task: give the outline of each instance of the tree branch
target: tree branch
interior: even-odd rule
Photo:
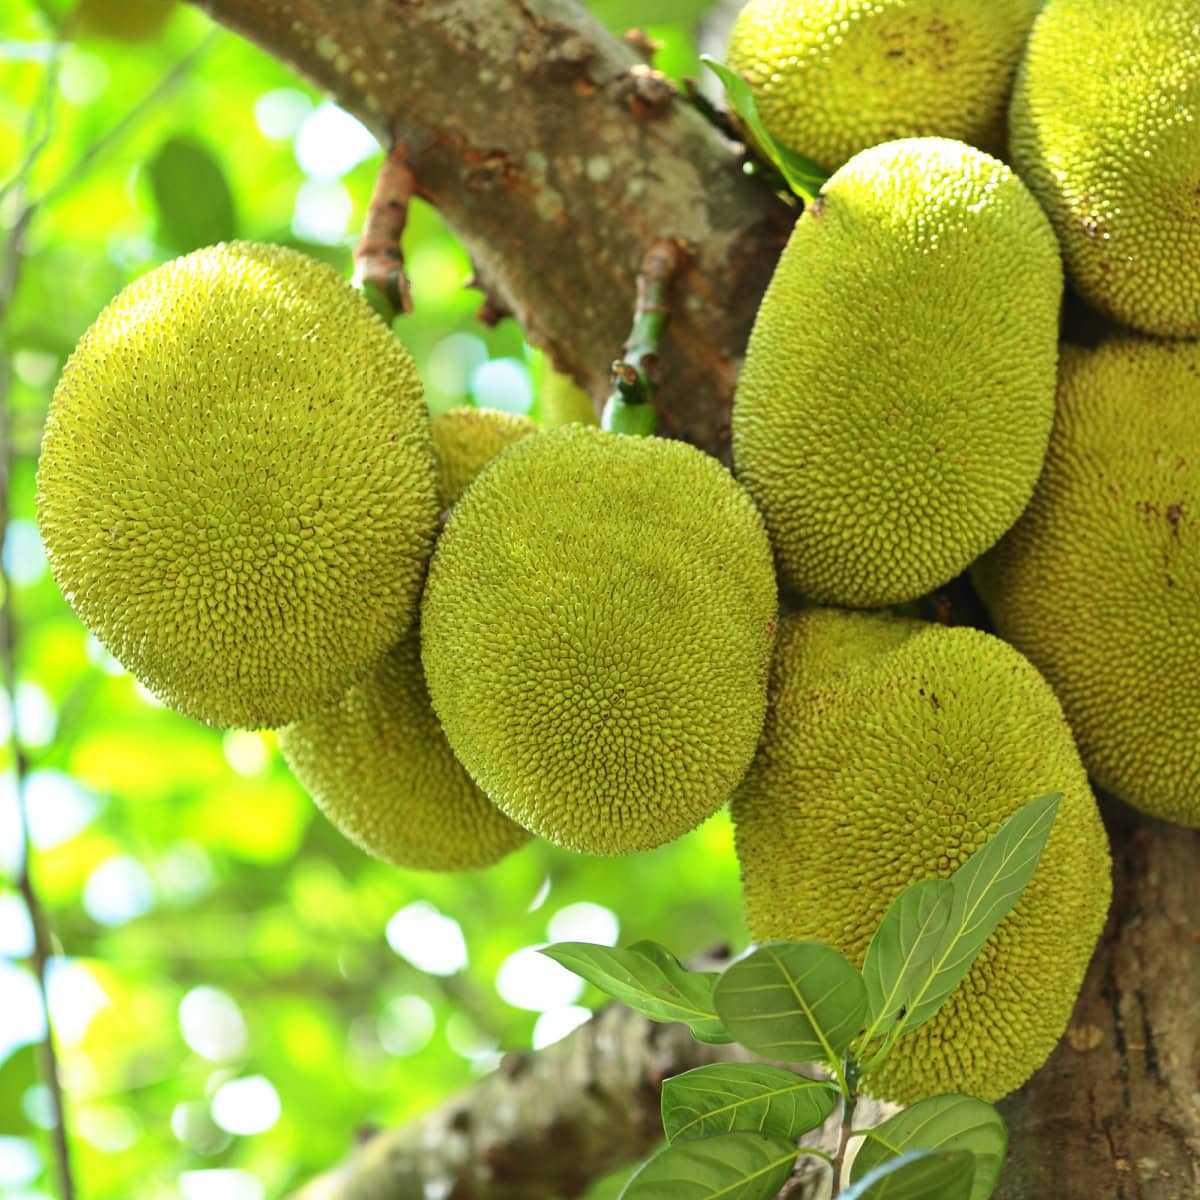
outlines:
[[[613,348],[622,344],[630,326],[638,267],[656,237],[679,239],[692,251],[677,288],[682,298],[662,345],[663,386],[659,405],[674,417],[673,433],[728,459],[728,419],[738,364],[760,298],[795,215],[762,185],[742,175],[731,147],[658,73],[648,68],[633,45],[608,33],[581,5],[566,0],[195,0],[217,19],[290,64],[367,124],[387,147],[403,142],[420,195],[438,207],[501,304],[515,315],[528,337],[600,401],[607,394]]]

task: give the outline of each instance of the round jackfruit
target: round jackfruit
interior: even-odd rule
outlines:
[[[332,706],[281,731],[278,744],[291,769],[334,826],[368,853],[400,866],[422,870],[457,871],[488,867],[530,839],[529,833],[500,813],[474,783],[453,755],[430,704],[421,666],[419,633],[415,628],[357,685]]]
[[[750,82],[759,113],[770,135],[832,171],[862,149],[900,138],[931,135],[960,139],[998,154],[1003,148],[1005,111],[1020,52],[1040,0],[749,0],[736,20],[728,49],[727,64]]]
[[[1032,491],[1045,453],[1053,415],[1061,270],[1053,233],[1033,197],[1005,165],[969,146],[940,138],[888,143],[859,154],[833,176],[793,230],[757,314],[732,411],[735,470],[763,512],[784,581],[795,590],[823,602],[863,608],[905,602],[945,583],[997,540],[1019,515]]]
[[[494,410],[463,406],[439,414],[430,422],[438,473],[439,502],[443,510],[452,507],[482,468],[499,453],[528,434],[537,432],[538,428],[530,418]]]
[[[599,425],[599,419],[590,396],[570,376],[555,370],[546,364],[539,393],[541,423],[546,428],[555,428],[566,423],[580,423],[590,425]]]
[[[1027,511],[1001,542],[972,569],[999,634],[1031,658],[1058,693],[1088,769],[1098,785],[1149,814],[1200,828],[1200,502],[1200,343],[1121,338],[1091,350],[1064,347],[1058,410],[1045,468]]]
[[[1065,1028],[1107,911],[1112,887],[1106,836],[1067,724],[1049,686],[1017,651],[988,634],[876,614],[810,609],[783,623],[772,669],[769,710],[758,755],[731,804],[749,928],[755,940],[815,939],[831,943],[860,965],[874,930],[898,892],[915,881],[949,876],[1022,805],[1049,791],[1062,792],[1058,814],[1037,870],[1012,912],[998,927],[958,988],[935,1017],[898,1043],[888,1060],[861,1084],[870,1094],[907,1104],[937,1093],[963,1092],[991,1101],[1015,1089],[1045,1061]]]
[[[648,849],[684,834],[714,812],[729,796],[753,755],[764,714],[767,665],[774,631],[776,595],[769,543],[751,500],[716,460],[678,441],[616,436],[585,425],[568,425],[518,442],[478,477],[451,513],[432,560],[422,607],[423,658],[430,695],[453,750],[494,803],[523,826],[559,845],[589,853],[618,854]]]
[[[437,516],[433,453],[419,379],[407,353],[364,301],[328,267],[285,248],[230,242],[198,251],[148,273],[121,292],[83,337],[64,369],[50,406],[38,472],[38,517],[54,577],[79,616],[125,667],[172,707],[217,726],[280,726],[329,704],[361,677],[413,623]]]
[[[1081,295],[1103,312],[1142,332],[1181,337],[1200,336],[1200,79],[1200,5],[1191,0],[1053,0],[1036,20],[1017,79],[1010,112],[1012,162],[1049,214],[1061,242],[1069,280]]]

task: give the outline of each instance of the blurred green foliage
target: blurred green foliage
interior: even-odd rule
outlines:
[[[602,998],[528,948],[550,940],[659,939],[684,955],[743,937],[729,827],[723,814],[676,845],[624,860],[592,859],[534,843],[489,871],[450,877],[400,871],[367,858],[328,826],[282,765],[271,735],[214,731],[158,707],[78,624],[48,573],[34,523],[33,475],[44,412],[63,361],[101,308],[132,278],[171,256],[228,236],[291,243],[347,271],[380,154],[362,130],[279,64],[186,6],[136,0],[88,0],[60,45],[55,33],[70,5],[17,0],[0,26],[0,233],[17,279],[1,332],[14,453],[4,557],[15,629],[17,730],[30,762],[25,789],[35,850],[31,869],[56,938],[50,997],[67,1094],[74,1172],[81,1199],[261,1200],[284,1192],[343,1157],[361,1127],[402,1122],[494,1066],[502,1052],[551,1040]],[[511,319],[490,330],[477,323],[466,255],[429,208],[415,203],[405,241],[417,312],[395,326],[419,364],[434,411],[465,402],[529,408],[539,364]],[[38,1078],[34,1050],[41,1018],[29,962],[31,931],[16,885],[22,848],[11,738],[5,736],[0,781],[0,1194],[27,1200],[54,1194],[46,1087]],[[697,71],[691,27],[704,5],[686,0],[647,5],[598,0],[594,8],[615,30],[640,21],[664,44],[658,64],[675,75]],[[12,258],[11,226],[28,203],[37,202],[19,257]],[[136,41],[110,35],[129,11],[137,14]]]

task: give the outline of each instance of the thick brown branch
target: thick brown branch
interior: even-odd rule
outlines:
[[[386,145],[403,141],[421,194],[437,206],[495,292],[494,298],[515,315],[528,335],[598,399],[606,394],[613,351],[626,337],[638,265],[655,237],[678,238],[695,250],[677,287],[681,301],[664,340],[662,406],[673,414],[672,432],[727,457],[728,414],[739,361],[759,299],[790,226],[792,213],[764,188],[742,175],[730,147],[666,81],[648,68],[632,45],[610,34],[572,0],[202,0],[212,15],[290,63],[364,121]]]

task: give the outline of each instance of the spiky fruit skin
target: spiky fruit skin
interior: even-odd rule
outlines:
[[[403,867],[435,871],[460,871],[488,867],[529,840],[529,833],[500,813],[474,783],[453,755],[431,706],[421,667],[419,632],[414,629],[334,705],[281,731],[278,744],[290,768],[328,818],[347,837],[373,856]]]
[[[764,514],[782,577],[791,588],[821,602],[864,608],[908,601],[948,581],[997,540],[1017,517],[1032,491],[1045,452],[1053,415],[1061,269],[1051,228],[1032,196],[1005,164],[959,142],[927,138],[883,144],[856,156],[831,178],[795,226],[757,314],[732,413],[735,470]]]
[[[691,830],[725,802],[751,759],[763,720],[767,667],[774,630],[776,595],[770,548],[760,519],[748,496],[717,461],[681,442],[613,435],[588,426],[570,425],[518,442],[478,477],[453,510],[434,554],[422,606],[423,659],[432,702],[454,751],[489,797],[517,822],[558,845],[593,854],[620,854],[652,848]]]
[[[38,471],[38,518],[55,580],[82,620],[121,663],[167,704],[218,726],[266,727],[284,725],[329,704],[361,677],[413,623],[438,511],[432,450],[419,378],[408,355],[362,299],[329,268],[287,248],[231,242],[201,250],[149,272],[118,295],[85,334],[63,371],[49,410]]]
[[[494,410],[463,406],[437,415],[430,423],[438,474],[439,500],[442,509],[450,508],[457,502],[468,485],[490,460],[520,439],[538,430],[537,425],[527,417]]]
[[[1200,8],[1193,0],[1053,0],[1035,22],[1016,81],[1010,113],[1011,162],[1048,212],[1061,244],[1070,282],[1092,306],[1136,330],[1167,336],[1200,336],[1200,176]]]
[[[1020,52],[1041,0],[779,0],[749,0],[735,21],[726,63],[750,82],[761,118],[771,136],[833,171],[861,150],[883,142],[920,135],[956,138],[997,154],[1003,149],[1005,110]]]
[[[1064,346],[1058,409],[1046,465],[1028,509],[1007,536],[972,571],[999,633],[1037,664],[1058,695],[1095,783],[1149,814],[1200,828],[1200,512],[1200,344],[1126,337],[1086,350]]]
[[[913,1034],[862,1085],[870,1094],[908,1104],[929,1095],[957,1091],[992,1100],[1012,1091],[1046,1060],[1065,1027],[1109,906],[1111,883],[1107,841],[1087,779],[1059,705],[1048,685],[1017,651],[981,631],[836,610],[808,610],[782,624],[773,667],[768,715],[758,755],[731,805],[749,928],[755,940],[815,939],[835,945],[859,965],[875,928],[896,895],[911,882],[951,875],[1021,805],[1052,790],[1063,793],[1055,823],[1033,879],[944,1007]]]

